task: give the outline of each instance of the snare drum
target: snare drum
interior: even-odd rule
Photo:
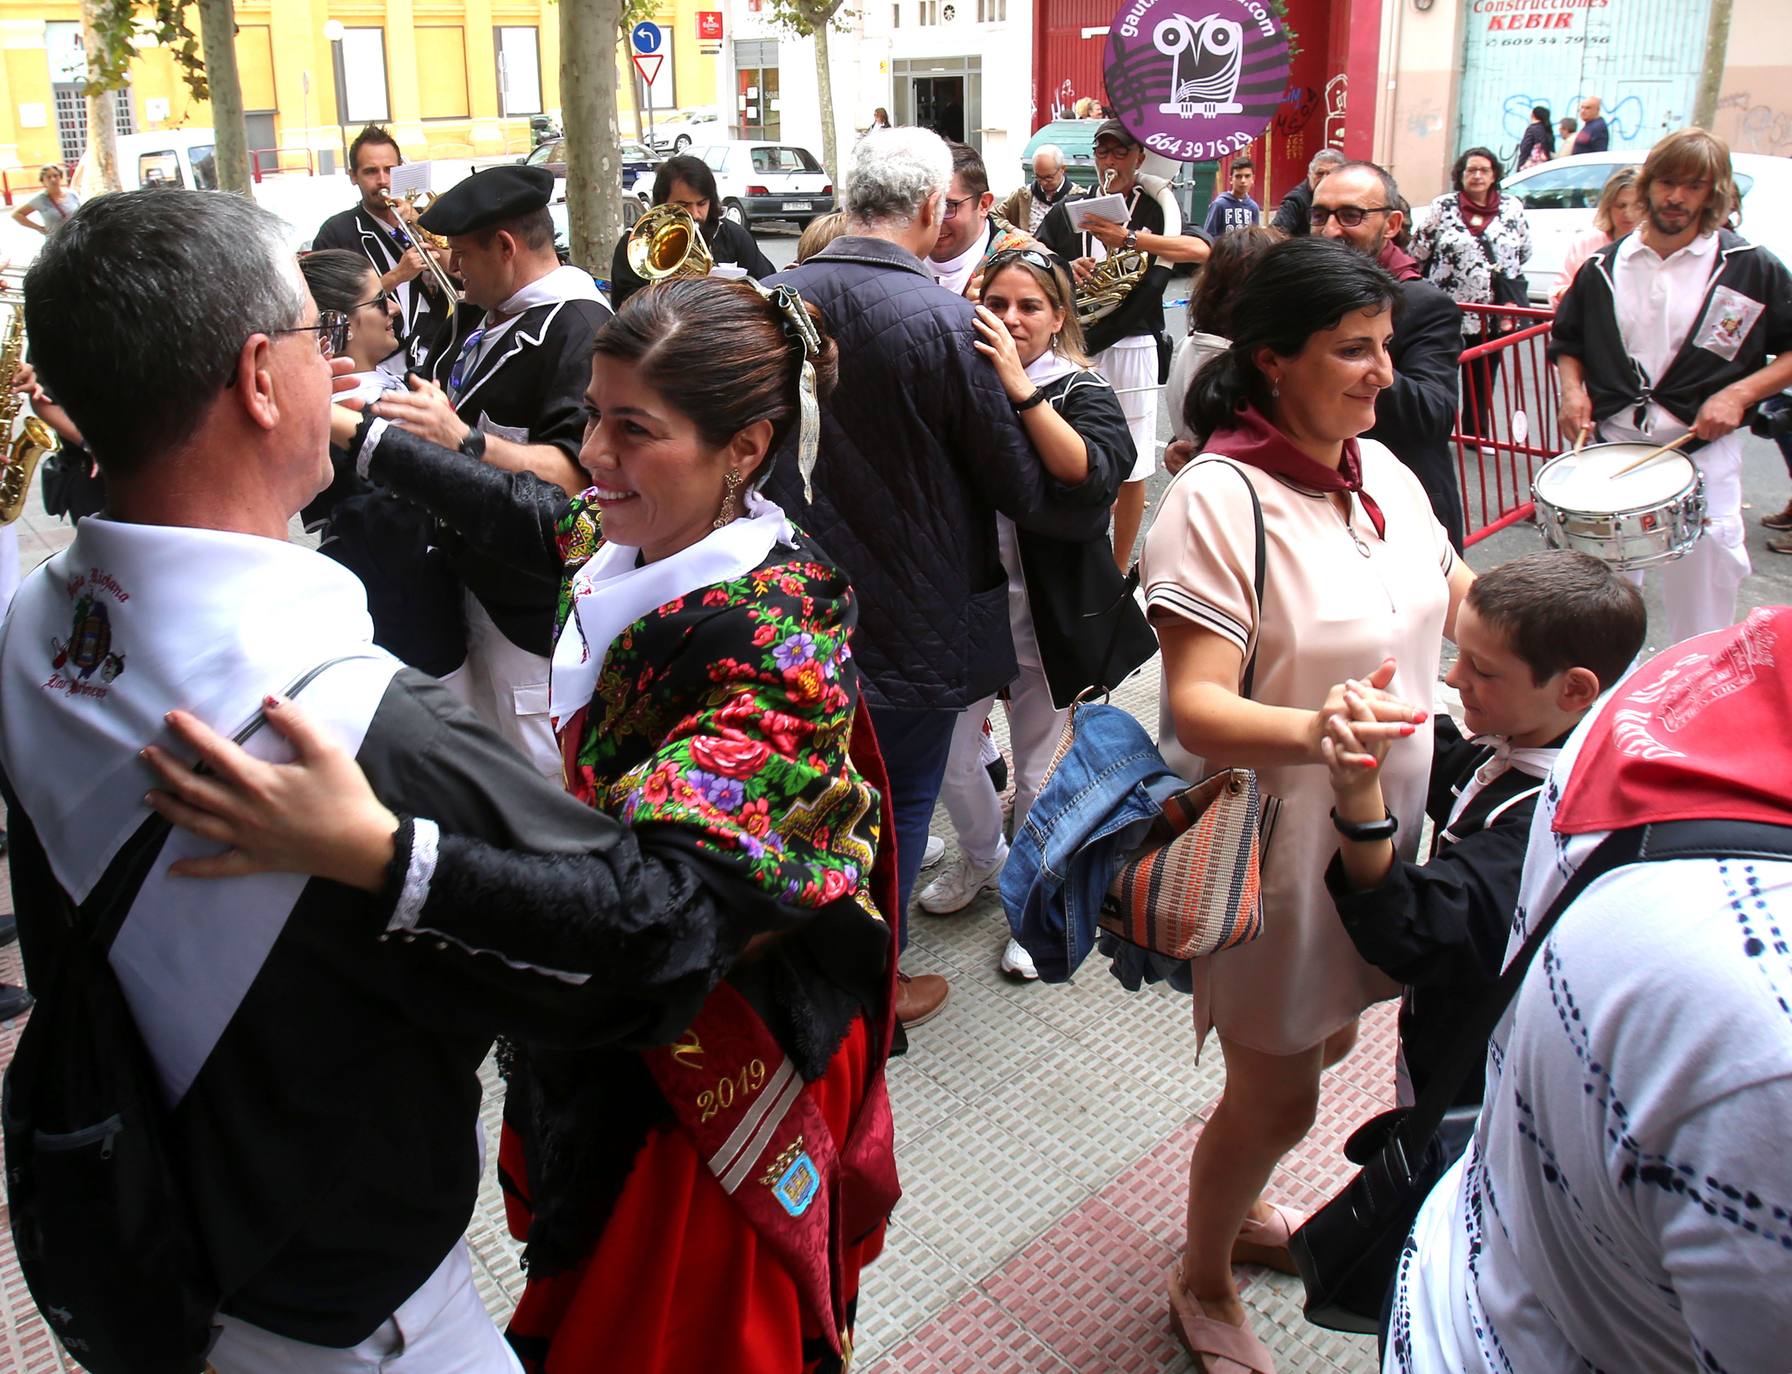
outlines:
[[[1629,473],[1617,475],[1619,469],[1650,452],[1654,446],[1637,443],[1590,444],[1578,454],[1561,454],[1540,468],[1531,487],[1537,520],[1547,545],[1589,553],[1615,569],[1644,568],[1683,557],[1701,535],[1705,508],[1702,475],[1694,463],[1678,452],[1666,453]]]

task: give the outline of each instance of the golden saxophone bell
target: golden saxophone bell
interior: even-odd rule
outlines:
[[[20,432],[0,458],[0,527],[15,522],[21,515],[35,470],[43,458],[59,449],[59,440],[43,421],[34,416],[26,416]],[[24,356],[24,305],[22,293],[6,292],[0,299],[0,303],[12,306],[4,335],[0,337],[0,409],[0,442],[10,435],[26,397],[11,388]]]
[[[698,225],[688,211],[671,203],[651,207],[637,222],[628,237],[627,258],[630,268],[641,280],[651,283],[677,278],[707,277],[714,261]]]

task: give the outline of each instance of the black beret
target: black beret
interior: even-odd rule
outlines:
[[[443,236],[463,235],[528,214],[548,205],[556,182],[553,173],[543,166],[501,165],[474,173],[438,195],[417,221],[424,230]]]

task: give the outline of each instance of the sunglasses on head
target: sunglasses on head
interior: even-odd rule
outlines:
[[[995,253],[988,260],[986,268],[986,280],[998,270],[1017,261],[1026,263],[1049,273],[1055,273],[1056,265],[1045,253],[1033,248],[1010,248]]]

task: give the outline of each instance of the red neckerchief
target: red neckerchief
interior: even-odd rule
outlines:
[[[1785,728],[1792,715],[1792,607],[1756,608],[1741,624],[1693,638],[1664,651],[1624,680],[1602,710],[1583,746],[1552,825],[1561,834],[1594,833],[1653,822],[1710,818],[1792,824],[1787,778],[1792,775],[1792,750]]]
[[[1391,238],[1385,240],[1378,256],[1378,263],[1399,281],[1418,280],[1422,275],[1417,261],[1402,249]]]
[[[1480,236],[1491,222],[1497,217],[1500,200],[1499,191],[1495,189],[1489,193],[1488,198],[1483,207],[1476,207],[1469,199],[1466,192],[1460,192],[1458,196],[1460,214],[1472,234]]]
[[[1355,438],[1344,441],[1340,467],[1332,470],[1301,451],[1249,404],[1236,411],[1233,424],[1210,435],[1202,451],[1215,453],[1286,478],[1300,486],[1327,492],[1356,492],[1379,537],[1385,538],[1385,519],[1380,507],[1362,485],[1360,450]]]

